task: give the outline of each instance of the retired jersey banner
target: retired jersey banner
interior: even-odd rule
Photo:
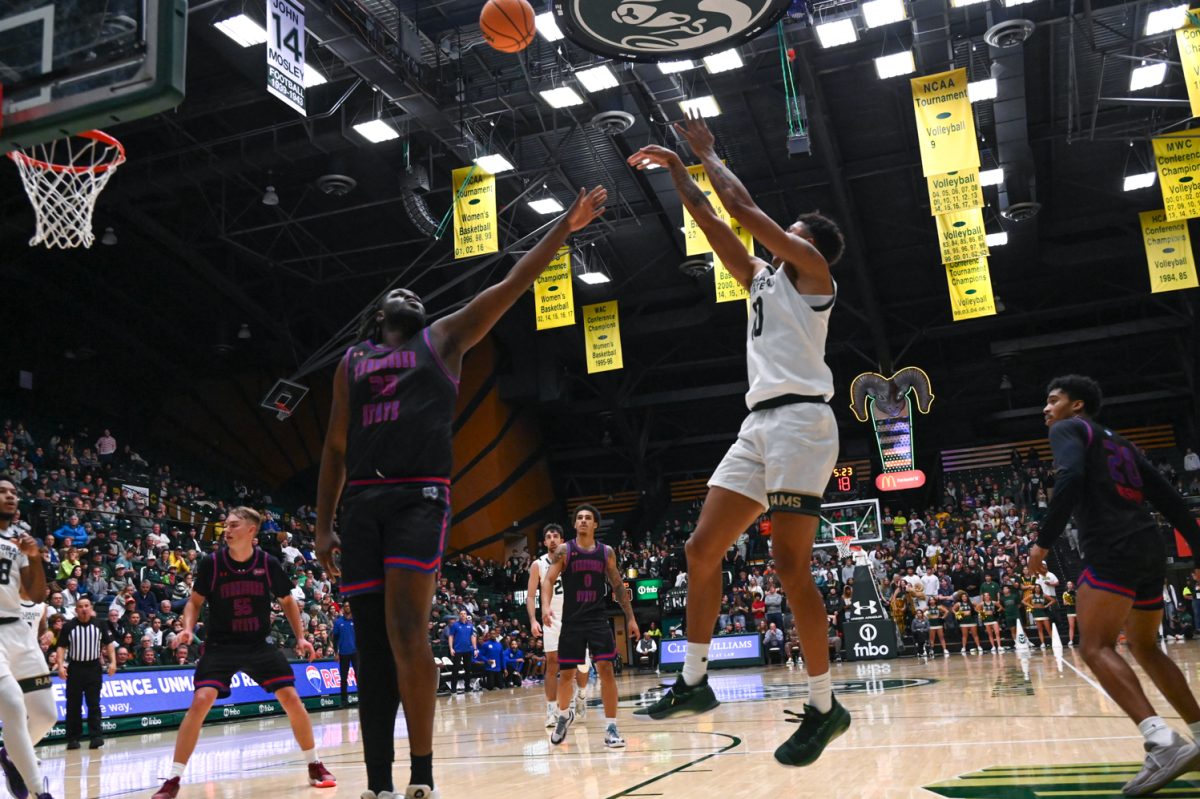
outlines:
[[[737,281],[714,252],[713,262],[716,302],[720,303],[745,299],[749,297],[749,291]],[[753,239],[750,233],[746,230],[735,220],[730,219],[730,224],[748,252],[753,252]]]
[[[942,263],[947,264],[970,260],[988,253],[985,224],[981,209],[977,208],[935,216]]]
[[[496,204],[495,177],[477,167],[461,167],[452,172],[452,187],[456,195],[453,211],[455,258],[459,259],[498,252],[498,230]]]
[[[1168,221],[1163,210],[1143,212],[1139,214],[1148,264],[1151,292],[1156,293],[1198,287],[1197,276],[1186,220]]]
[[[585,341],[588,373],[622,369],[623,365],[619,326],[618,301],[607,302],[583,306]]]
[[[542,330],[575,324],[570,251],[568,247],[561,247],[551,262],[536,280],[534,284],[534,290],[536,317],[536,330]]]
[[[685,241],[686,245],[686,254],[690,256],[713,252],[712,248],[703,232],[684,205],[683,212]],[[717,214],[724,221],[729,222],[729,216],[712,188],[708,175],[702,165],[694,165],[687,168],[690,177],[704,193]]]
[[[968,261],[945,264],[953,319],[957,321],[996,314],[987,257],[980,257]]]
[[[911,79],[913,102],[924,176],[930,176],[979,167],[980,162],[972,109],[968,93],[966,68]]]
[[[1200,216],[1200,136],[1200,130],[1190,130],[1152,139],[1158,175],[1164,202],[1164,208],[1167,220],[1179,220]]]
[[[1190,24],[1176,31],[1176,38],[1191,108],[1191,115],[1195,117],[1200,116],[1200,29]]]
[[[927,181],[931,213],[936,216],[942,214],[976,208],[982,208],[984,203],[978,168],[928,176]]]

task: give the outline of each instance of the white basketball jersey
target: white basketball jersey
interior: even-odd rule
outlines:
[[[29,565],[26,555],[19,550],[16,541],[17,531],[10,527],[0,531],[0,618],[21,618],[20,580],[21,580],[20,570]]]
[[[835,297],[815,297],[816,307],[797,291],[782,269],[767,267],[758,272],[751,284],[751,313],[748,321],[747,358],[749,385],[746,400],[748,409],[762,401],[788,394],[822,396],[827,402],[834,394],[833,375],[825,360],[825,347],[830,313]]]
[[[39,628],[40,623],[46,607],[45,603],[35,603],[28,600],[21,600],[21,619],[25,622],[36,632]]]
[[[551,609],[555,617],[561,619],[564,599],[564,592],[561,575],[556,580],[554,586],[554,594],[551,601]],[[536,561],[539,568],[539,581],[548,573],[551,566],[550,560],[548,554],[543,554]]]

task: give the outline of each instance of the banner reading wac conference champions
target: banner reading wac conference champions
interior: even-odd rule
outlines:
[[[534,289],[536,316],[536,329],[541,330],[571,325],[575,323],[570,251],[568,247],[561,247],[555,257],[535,281]]]
[[[978,169],[980,162],[974,122],[968,91],[967,69],[963,68],[911,80],[914,110],[924,175],[928,177],[968,169]]]
[[[456,195],[453,211],[455,258],[459,259],[498,252],[498,231],[496,205],[495,177],[477,167],[461,167],[452,172],[452,187]]]
[[[588,373],[622,369],[623,365],[619,326],[618,303],[614,301],[583,306],[583,310],[586,352]]]
[[[1163,210],[1143,212],[1139,214],[1148,264],[1151,292],[1156,293],[1198,287],[1197,275],[1186,220],[1168,221]]]

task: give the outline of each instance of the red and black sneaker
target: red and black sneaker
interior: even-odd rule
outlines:
[[[336,787],[336,779],[319,760],[308,764],[308,772],[309,782],[312,787],[323,788]]]
[[[180,788],[180,777],[174,777],[165,781],[159,791],[153,795],[152,799],[176,799]]]

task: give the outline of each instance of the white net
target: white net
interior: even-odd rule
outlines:
[[[88,132],[11,152],[9,156],[17,166],[35,212],[36,230],[29,246],[43,244],[48,248],[90,247],[95,239],[92,229],[92,217],[96,199],[125,157],[124,149],[117,140],[99,131]]]
[[[839,560],[846,558],[852,558],[855,565],[868,565],[868,556],[865,550],[861,547],[854,544],[855,539],[851,536],[837,536],[835,540]]]

